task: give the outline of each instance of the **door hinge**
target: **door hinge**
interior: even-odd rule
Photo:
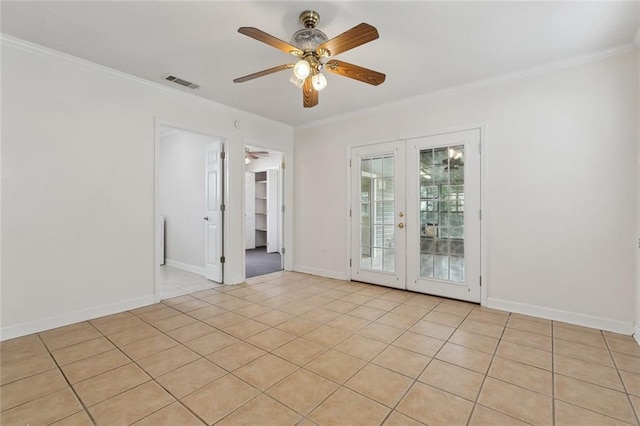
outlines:
[[[349,209],[349,217],[352,217],[352,209]]]
[[[226,207],[225,204],[221,204],[220,207],[220,211],[225,211]]]
[[[281,211],[284,212],[285,212],[285,205],[282,205],[281,207]]]
[[[482,220],[482,211],[483,210],[479,209],[478,214],[479,220]]]
[[[225,258],[226,257],[222,256],[220,258],[220,263],[225,263]]]
[[[352,161],[350,158],[349,163],[349,167],[352,167]]]
[[[479,276],[479,285],[481,288],[482,284],[482,276]]]
[[[349,266],[352,267],[352,259],[350,258],[349,262]]]
[[[482,152],[482,148],[481,141],[478,145],[478,150],[480,154]]]
[[[220,159],[224,160],[226,157],[226,153],[223,151],[221,151],[220,154]]]
[[[283,161],[281,166],[283,170],[284,168],[285,170],[286,165],[285,161],[284,163]]]
[[[282,249],[282,254],[285,254],[286,252],[286,250],[284,246]]]

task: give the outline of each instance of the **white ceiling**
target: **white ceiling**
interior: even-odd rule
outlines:
[[[394,101],[600,51],[631,43],[638,28],[639,2],[388,2],[303,1],[161,2],[68,1],[62,2],[1,1],[1,27],[3,33],[156,82],[189,91],[161,79],[168,73],[201,85],[195,94],[230,106],[292,125],[299,125]],[[319,94],[319,105],[310,109],[302,108],[302,93],[288,82],[289,72],[285,71],[240,84],[232,83],[234,78],[293,61],[293,57],[236,32],[239,26],[254,26],[287,42],[299,27],[298,16],[305,9],[317,10],[321,17],[318,27],[331,38],[364,21],[379,29],[379,39],[337,56],[341,60],[386,73],[386,82],[376,87],[332,74],[327,75],[329,86]]]

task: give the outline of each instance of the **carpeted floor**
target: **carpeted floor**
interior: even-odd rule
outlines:
[[[266,253],[266,247],[257,247],[259,248],[246,250],[246,278],[248,278],[271,273],[282,270],[281,265],[281,256],[278,252],[274,253]]]

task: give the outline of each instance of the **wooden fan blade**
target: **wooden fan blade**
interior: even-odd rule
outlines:
[[[377,39],[379,35],[375,27],[365,23],[362,23],[331,39],[319,46],[317,50],[321,54],[323,50],[328,50],[329,56],[334,56],[346,51],[352,49],[361,45]]]
[[[292,68],[295,64],[285,64],[281,65],[268,69],[264,70],[235,79],[232,81],[235,83],[239,83],[248,81],[253,79],[271,74],[280,71]]]
[[[360,81],[376,86],[384,82],[386,77],[385,74],[348,63],[336,60],[330,60],[325,65],[324,69],[333,73]]]
[[[318,93],[313,86],[311,80],[311,75],[305,80],[302,91],[303,95],[303,106],[306,108],[310,108],[316,106],[318,103]]]
[[[300,57],[302,56],[304,52],[296,47],[265,32],[256,28],[252,27],[241,27],[237,30],[240,33],[257,40],[276,48],[284,52]]]

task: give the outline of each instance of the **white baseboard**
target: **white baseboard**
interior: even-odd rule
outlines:
[[[73,312],[20,324],[0,328],[0,341],[6,340],[48,330],[117,313],[149,305],[155,303],[155,295],[150,295],[142,297],[118,302]]]
[[[511,312],[564,322],[572,324],[614,332],[627,335],[633,334],[634,328],[634,323],[623,321],[566,311],[540,306],[526,304],[488,297],[486,304],[487,307]],[[636,325],[636,333],[639,331]]]
[[[635,328],[634,335],[634,337],[637,343],[640,345],[640,324],[636,324],[634,328]]]
[[[165,266],[169,266],[189,272],[204,276],[206,275],[204,267],[201,267],[169,259],[165,259]]]
[[[328,270],[316,268],[309,267],[300,265],[294,265],[293,270],[297,272],[305,273],[324,277],[337,279],[342,280],[347,280],[347,275],[346,273]]]

